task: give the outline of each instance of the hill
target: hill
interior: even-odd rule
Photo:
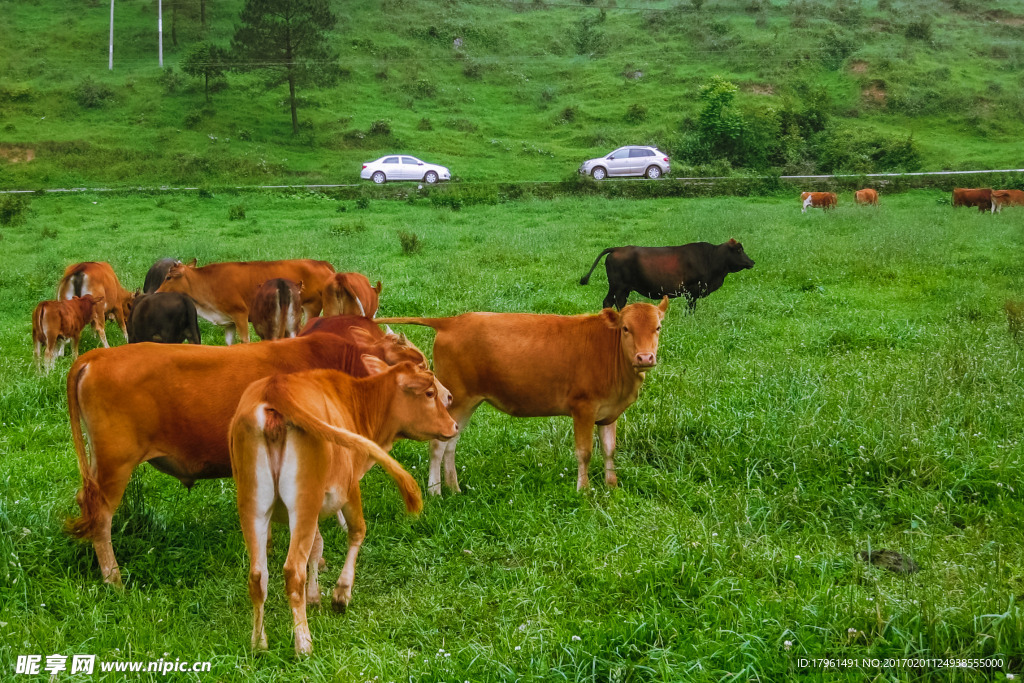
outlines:
[[[61,3],[0,1],[7,19],[0,31],[0,188],[80,185],[316,183],[356,182],[360,162],[400,150],[450,166],[461,180],[554,180],[573,173],[581,161],[628,143],[655,144],[673,156],[673,174],[725,174],[739,167],[798,172],[1003,168],[1020,166],[1024,146],[1024,0],[929,2],[922,0],[841,1],[691,0],[672,2],[633,0],[435,2],[424,0],[332,3],[338,21],[328,40],[339,54],[340,80],[328,87],[299,89],[301,132],[291,131],[286,87],[266,88],[260,75],[233,72],[215,83],[207,103],[200,80],[183,75],[179,64],[186,50],[203,40],[228,48],[243,2],[164,1],[164,69],[157,66],[156,1],[119,0],[115,7],[114,71],[107,71],[109,5],[94,0],[72,10]]]

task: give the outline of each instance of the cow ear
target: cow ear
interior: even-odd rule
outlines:
[[[737,242],[734,238],[732,238],[728,241],[728,245],[734,250],[739,248],[741,243]]]
[[[658,307],[664,317],[667,312],[669,305],[669,296],[664,296],[661,302]]]
[[[298,286],[300,294],[304,292],[305,290],[305,286],[304,281],[300,280],[298,283]]]
[[[413,373],[402,372],[399,377],[399,386],[404,390],[411,393],[418,393],[428,390],[434,383],[434,378],[432,374],[425,372],[415,372],[415,367],[412,363],[404,362],[403,365],[409,365]]]
[[[405,346],[409,345],[409,341],[405,333],[401,333],[399,336],[399,341],[397,342],[401,345]]]
[[[390,367],[385,361],[375,356],[368,354],[363,354],[361,358],[370,376],[371,375],[376,375],[387,371]]]
[[[182,264],[187,266],[188,267],[195,268],[197,265],[197,258],[193,258],[191,261],[186,264]]]
[[[379,279],[374,288],[374,289],[378,294],[379,295],[382,291],[382,283]]]
[[[607,308],[602,310],[599,316],[606,324],[609,328],[618,329],[621,324],[621,314],[613,309]]]
[[[351,337],[356,343],[365,346],[373,346],[378,340],[368,330],[358,327],[353,327],[348,329]]]

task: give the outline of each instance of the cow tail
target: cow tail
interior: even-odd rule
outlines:
[[[580,279],[580,285],[587,285],[590,277],[593,272],[602,258],[607,254],[615,250],[617,247],[612,247],[606,249],[599,254],[588,273]]]
[[[366,454],[382,466],[395,482],[402,496],[408,512],[412,514],[419,514],[422,510],[422,498],[419,485],[405,469],[376,443],[360,435],[346,429],[340,429],[323,421],[311,413],[294,399],[284,381],[278,376],[268,382],[266,393],[267,402],[289,422],[303,430],[339,445]]]
[[[277,313],[275,317],[276,338],[281,339],[288,337],[288,317],[292,310],[292,304],[291,291],[286,281],[279,279],[277,283]]]
[[[450,318],[430,318],[408,317],[390,317],[388,318],[378,318],[373,321],[379,324],[409,324],[425,326],[440,331],[447,328]]]
[[[70,424],[75,449],[77,453],[79,469],[82,479],[82,487],[76,496],[81,512],[80,517],[66,520],[65,529],[73,537],[87,539],[93,536],[97,514],[104,501],[95,474],[89,461],[81,423],[81,410],[78,396],[81,379],[88,367],[88,362],[76,362],[70,370],[67,381],[67,394]]]

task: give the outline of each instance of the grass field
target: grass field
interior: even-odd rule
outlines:
[[[919,191],[883,198],[878,210],[855,208],[848,193],[833,214],[800,214],[796,198],[657,200],[564,199],[438,210],[426,204],[374,201],[365,209],[314,194],[111,196],[101,194],[35,198],[25,224],[2,229],[0,284],[0,487],[0,678],[10,677],[16,655],[91,653],[105,660],[210,659],[213,672],[185,680],[335,681],[642,681],[779,680],[819,672],[798,668],[798,657],[1003,656],[1006,672],[1024,673],[1024,548],[1021,519],[1024,360],[1002,310],[1006,299],[1024,299],[1024,213],[983,214],[942,205],[945,193]],[[602,248],[619,244],[673,244],[740,239],[757,267],[733,276],[690,317],[676,300],[665,323],[658,361],[636,403],[620,420],[619,490],[605,490],[593,463],[593,492],[576,494],[569,419],[513,419],[483,407],[460,442],[458,464],[465,494],[427,500],[422,517],[409,519],[391,482],[376,468],[362,483],[368,527],[349,613],[311,610],[314,656],[295,661],[282,575],[285,530],[272,551],[267,654],[251,655],[247,563],[230,481],[201,481],[191,492],[148,467],[140,469],[114,525],[114,544],[128,588],[120,593],[102,585],[93,551],[61,533],[80,481],[68,430],[63,385],[68,359],[46,378],[32,370],[29,315],[36,301],[51,297],[65,264],[108,259],[128,286],[139,286],[149,265],[163,255],[213,260],[316,257],[384,281],[381,315],[444,315],[473,310],[579,313],[596,311],[605,294],[603,268],[585,288],[576,283]],[[992,680],[991,672],[860,668],[827,674],[828,680]],[[871,548],[905,552],[922,570],[902,576],[863,563],[854,553]],[[326,589],[344,563],[344,533],[325,522]],[[403,441],[393,453],[426,486],[427,446]],[[396,235],[403,230],[418,234],[421,251],[404,255]],[[408,335],[429,352],[431,332],[410,326]],[[204,341],[223,342],[204,322]],[[227,220],[239,204],[247,218]]]

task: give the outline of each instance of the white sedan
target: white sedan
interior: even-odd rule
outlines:
[[[449,181],[451,177],[449,169],[443,166],[427,163],[414,157],[401,155],[390,155],[363,164],[360,177],[371,180],[376,184],[382,184],[388,181],[408,180],[425,182],[429,184],[434,184],[440,180]]]

